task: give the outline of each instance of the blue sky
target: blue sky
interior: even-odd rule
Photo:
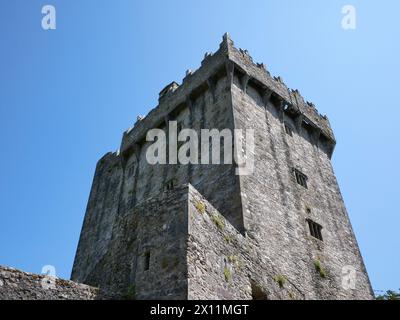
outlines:
[[[158,92],[169,82],[182,80],[185,70],[198,68],[205,52],[216,50],[224,32],[228,31],[238,47],[248,49],[255,61],[264,62],[272,74],[281,76],[290,87],[299,90],[307,100],[314,102],[321,113],[329,115],[338,143],[332,160],[350,216],[374,289],[400,289],[399,225],[400,219],[398,205],[400,173],[398,169],[400,112],[398,88],[400,69],[398,36],[400,28],[397,15],[400,10],[400,1],[331,0],[203,1],[172,0],[168,1],[98,0],[69,1],[65,0],[1,0],[0,5],[0,147],[0,264],[40,274],[43,265],[54,265],[60,277],[69,278],[96,163],[103,154],[118,149],[123,131],[134,123],[137,115],[146,113],[157,104]],[[57,12],[57,30],[44,31],[41,27],[41,7],[46,4],[55,5]],[[345,31],[341,27],[341,8],[348,3],[357,9],[357,29]]]

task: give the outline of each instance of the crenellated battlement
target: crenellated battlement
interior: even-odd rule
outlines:
[[[327,116],[322,116],[313,104],[305,101],[298,89],[295,90],[289,89],[280,76],[272,76],[263,63],[255,63],[247,50],[244,50],[235,48],[232,40],[230,40],[228,36],[224,36],[228,38],[223,40],[229,45],[229,60],[233,62],[238,71],[245,77],[247,82],[252,81],[257,85],[262,92],[269,91],[279,99],[284,107],[288,106],[294,115],[303,117],[307,122],[311,123],[313,127],[320,130],[327,140],[330,140],[333,150],[335,143],[335,138],[328,119]]]
[[[208,90],[214,91],[215,82],[222,77],[239,77],[245,92],[248,85],[253,86],[261,96],[268,96],[268,101],[272,99],[278,109],[286,113],[298,123],[312,130],[316,143],[320,142],[328,146],[328,156],[332,155],[336,143],[334,135],[327,117],[320,115],[313,103],[306,102],[298,90],[293,90],[288,88],[281,77],[272,76],[263,63],[255,63],[247,50],[237,49],[227,32],[223,37],[218,51],[214,53],[207,52],[202,60],[200,68],[194,71],[188,69],[180,85],[174,81],[161,90],[159,96],[159,104],[149,112],[147,116],[136,122],[134,126],[125,132],[122,140],[121,151],[123,153],[134,144],[143,141],[148,129],[158,127],[168,119],[175,109],[191,103],[187,101],[193,100]]]

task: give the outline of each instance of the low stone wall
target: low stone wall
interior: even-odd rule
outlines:
[[[85,285],[66,280],[58,279],[47,276],[23,272],[15,269],[0,266],[0,299],[3,300],[95,300],[98,296],[98,289]]]

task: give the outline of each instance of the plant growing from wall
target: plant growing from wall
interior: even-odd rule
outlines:
[[[314,263],[315,268],[317,272],[318,272],[321,277],[322,278],[326,278],[327,276],[326,270],[324,268],[319,260],[315,260]]]
[[[212,220],[217,227],[218,229],[223,230],[225,226],[225,223],[222,217],[218,215],[213,215],[212,218]]]
[[[125,293],[122,297],[127,300],[135,300],[136,298],[136,289],[135,285],[130,285],[127,289]]]
[[[230,235],[226,234],[224,235],[224,239],[227,243],[231,243],[232,239],[232,237]]]
[[[276,275],[274,278],[275,282],[276,281],[280,288],[283,288],[286,282],[286,277],[282,275]]]
[[[231,280],[232,276],[230,269],[226,266],[224,268],[224,277],[226,282],[229,282]]]
[[[232,263],[236,264],[236,263],[238,260],[237,256],[233,255],[230,255],[228,258],[228,260]]]
[[[241,259],[235,255],[230,255],[228,258],[229,262],[235,266],[238,270],[241,270],[244,266],[244,265],[243,261],[239,260]]]
[[[205,211],[205,207],[204,203],[200,201],[196,201],[195,204],[196,209],[201,213],[203,214]]]

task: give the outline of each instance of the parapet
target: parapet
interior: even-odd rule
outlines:
[[[173,82],[169,84],[164,88],[160,91],[159,96],[159,101],[163,99],[163,98],[176,91],[176,89],[180,86],[174,80]]]
[[[93,300],[99,298],[99,289],[86,285],[67,280],[64,280],[43,275],[39,275],[20,271],[12,268],[2,267],[0,265],[0,300]]]
[[[306,124],[308,128],[314,131],[319,138],[329,145],[329,156],[331,156],[336,142],[334,135],[327,117],[321,115],[312,103],[306,102],[298,90],[292,90],[288,88],[280,77],[272,77],[263,63],[255,63],[247,50],[238,49],[234,47],[234,43],[227,32],[223,37],[218,51],[214,53],[206,52],[200,68],[195,71],[188,70],[180,86],[175,80],[160,91],[158,106],[151,110],[146,117],[136,122],[134,126],[124,133],[120,149],[122,156],[134,144],[140,144],[145,138],[148,129],[159,127],[177,107],[188,102],[206,90],[211,89],[216,79],[229,73],[241,76],[246,76],[246,82],[253,83],[264,93],[268,92],[281,102],[281,107]]]
[[[189,99],[194,99],[209,88],[209,80],[224,75],[225,71],[225,65],[227,56],[225,50],[219,50],[213,54],[207,52],[200,68],[194,71],[190,70],[187,71],[181,85],[174,81],[160,91],[158,105],[149,112],[141,121],[137,121],[133,127],[124,132],[122,142],[120,149],[123,156],[133,144],[140,144],[145,138],[148,128],[156,128],[163,124],[172,112],[178,107],[187,103]]]
[[[313,104],[309,102],[306,102],[298,90],[293,90],[288,88],[281,77],[274,77],[268,72],[264,64],[260,63],[255,63],[247,50],[244,50],[235,48],[232,41],[226,42],[233,44],[229,48],[229,60],[233,62],[239,71],[246,75],[264,89],[272,92],[282,101],[284,105],[292,109],[293,112],[303,116],[306,121],[316,128],[320,130],[323,135],[335,145],[335,138],[328,119],[327,117],[321,115]]]

